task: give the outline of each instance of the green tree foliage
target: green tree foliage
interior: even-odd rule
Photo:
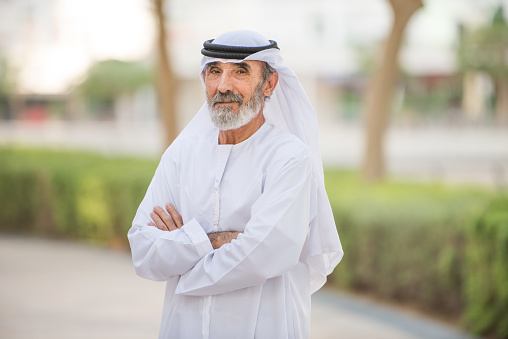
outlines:
[[[16,72],[12,67],[7,61],[6,59],[0,56],[0,118],[9,118],[11,114],[10,113],[9,100],[16,87],[16,82],[15,78]]]
[[[78,91],[86,97],[93,101],[99,102],[110,101],[122,94],[131,93],[136,89],[152,82],[151,70],[145,66],[139,63],[121,61],[117,60],[106,60],[95,64],[89,70],[84,81],[78,87]]]
[[[465,71],[477,71],[486,73],[490,76],[495,86],[495,108],[496,118],[499,123],[508,124],[508,25],[503,15],[502,7],[499,7],[492,21],[491,25],[485,26],[473,31],[463,31],[461,42],[458,51],[458,58],[460,67]]]
[[[494,77],[500,77],[508,79],[508,26],[503,15],[502,8],[499,8],[495,14],[491,24],[471,31],[463,30],[460,46],[458,52],[458,58],[460,67],[464,70],[468,70],[483,71]]]

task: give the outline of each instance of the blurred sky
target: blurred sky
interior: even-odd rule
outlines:
[[[231,29],[250,29],[258,31],[271,39],[277,40],[287,63],[298,72],[321,76],[344,77],[357,71],[361,67],[357,50],[375,51],[389,32],[391,15],[387,0],[215,0],[168,0],[167,10],[175,71],[182,77],[196,77],[199,65],[202,42]],[[82,79],[87,68],[95,61],[107,59],[150,60],[155,33],[149,0],[0,0],[0,57],[6,57],[19,73],[20,93],[61,93]],[[508,13],[508,0],[423,0],[426,6],[415,15],[408,28],[400,62],[406,71],[416,74],[450,73],[455,69],[454,50],[458,40],[458,23],[474,28],[489,21],[496,6],[503,5]]]

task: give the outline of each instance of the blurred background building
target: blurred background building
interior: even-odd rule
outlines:
[[[108,133],[119,142],[111,150],[156,155],[162,149],[156,94],[153,84],[155,28],[151,2],[147,0],[0,0],[0,116],[2,121],[0,141],[74,145],[105,145]],[[231,29],[252,29],[278,41],[285,61],[299,76],[318,113],[323,129],[323,154],[325,163],[346,167],[358,166],[362,150],[361,132],[363,96],[380,49],[390,29],[392,14],[386,0],[335,1],[244,0],[240,1],[171,0],[166,2],[169,53],[178,82],[178,99],[179,129],[186,125],[205,100],[198,73],[201,56],[199,52],[204,41]],[[496,117],[499,84],[487,72],[461,63],[461,45],[465,35],[492,24],[495,15],[506,20],[508,0],[424,0],[424,6],[409,23],[400,55],[401,72],[391,117],[391,126],[412,130],[430,126],[463,127],[488,126],[497,128],[500,124]],[[508,151],[496,142],[497,147],[491,148],[489,167],[505,170]],[[417,144],[404,149],[404,138],[393,143],[402,154],[412,154]],[[27,128],[26,122],[38,122],[44,129]],[[428,171],[441,172],[439,164]],[[445,146],[449,140],[440,140],[437,144]],[[469,143],[467,147],[477,142],[474,135]],[[461,148],[448,151],[462,153]],[[425,134],[432,141],[435,137]]]

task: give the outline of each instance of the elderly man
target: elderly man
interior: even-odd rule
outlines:
[[[159,338],[308,338],[310,334],[310,312],[311,294],[320,288],[343,254],[324,187],[323,174],[318,145],[316,115],[294,73],[282,64],[277,43],[251,31],[233,31],[204,43],[201,76],[205,88],[207,101],[191,122],[165,152],[136,215],[128,235],[131,246],[134,266],[139,276],[167,283]]]

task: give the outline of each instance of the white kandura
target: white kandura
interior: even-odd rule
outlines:
[[[266,61],[279,73],[279,82],[271,98],[265,103],[264,114],[267,122],[248,139],[236,145],[218,145],[218,131],[211,122],[205,104],[163,156],[128,234],[135,268],[139,275],[152,280],[167,281],[166,294],[159,338],[309,338],[311,295],[325,283],[326,277],[341,260],[343,253],[324,186],[323,173],[317,137],[317,117],[297,78],[291,70],[283,65],[278,49],[268,49],[251,55],[244,60]],[[183,217],[184,227],[169,233],[148,225],[153,207],[172,203]],[[221,35],[213,43],[237,46],[266,46],[269,41],[254,32],[236,31]],[[206,234],[214,231],[243,231],[233,242],[214,250]],[[237,62],[241,60],[226,60],[203,57],[202,68],[212,61]]]

